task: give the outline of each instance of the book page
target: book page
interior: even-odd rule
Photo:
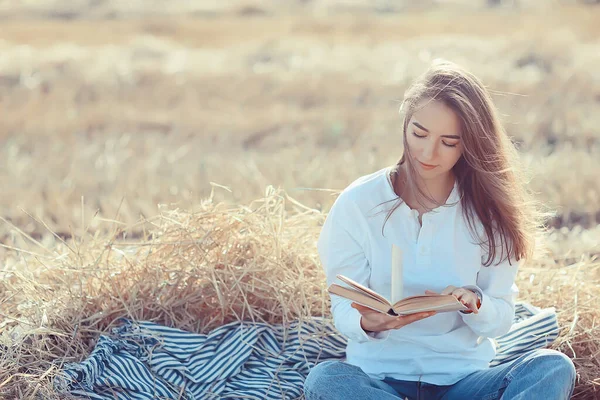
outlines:
[[[351,286],[359,291],[363,292],[385,304],[387,304],[391,309],[391,302],[379,294],[372,290],[356,282],[349,278],[342,275],[337,275],[337,278]]]
[[[353,301],[359,304],[363,305],[372,309],[383,313],[390,314],[391,308],[388,304],[385,304],[365,293],[360,291],[355,290],[351,288],[345,287],[335,284],[331,284],[327,289],[329,293],[340,296]]]
[[[422,295],[418,295],[407,297],[395,303],[394,302],[394,306],[408,304],[414,302],[419,302],[426,301],[423,299],[433,298],[442,296],[444,297],[449,296],[451,295],[431,294],[424,294]]]
[[[400,248],[394,244],[392,244],[391,265],[391,302],[395,303],[403,299],[403,258],[402,260],[403,254]]]
[[[448,304],[432,305],[417,307],[416,305],[406,309],[403,308],[395,310],[396,314],[401,315],[408,315],[420,312],[427,312],[431,311],[440,312],[446,312],[465,311],[469,309],[463,305],[459,302],[458,304]]]
[[[426,296],[415,296],[411,298],[404,299],[404,300],[395,304],[393,308],[396,313],[401,314],[410,314],[423,311],[432,311],[443,312],[452,311],[467,310],[468,308],[452,295],[428,295]]]

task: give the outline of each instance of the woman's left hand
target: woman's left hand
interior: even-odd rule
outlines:
[[[445,295],[450,294],[454,296],[464,305],[469,308],[469,310],[476,314],[478,313],[478,309],[477,305],[478,301],[478,297],[477,294],[470,290],[450,285],[445,288],[440,294]],[[437,293],[426,289],[426,294],[437,294]]]

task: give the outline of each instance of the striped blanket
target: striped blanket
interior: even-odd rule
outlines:
[[[90,356],[80,363],[66,365],[55,381],[57,391],[88,399],[240,399],[295,399],[301,397],[304,380],[310,369],[319,362],[334,359],[344,359],[346,339],[336,331],[328,319],[314,318],[306,321],[297,321],[287,326],[240,322],[231,323],[220,327],[205,335],[192,333],[147,322],[135,322],[124,319],[122,325],[114,329],[111,336],[101,336]],[[554,309],[540,309],[525,303],[517,303],[514,325],[510,332],[496,339],[497,355],[491,363],[492,366],[514,359],[524,352],[547,346],[557,338],[559,329]]]

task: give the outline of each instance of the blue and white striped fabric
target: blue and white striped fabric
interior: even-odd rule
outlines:
[[[293,323],[288,326],[234,322],[220,327],[206,335],[196,334],[147,322],[134,322],[125,320],[123,325],[113,330],[113,337],[101,336],[91,356],[81,363],[67,365],[54,383],[59,392],[96,400],[115,399],[266,399],[296,399],[301,397],[304,380],[310,369],[320,362],[333,359],[343,360],[345,356],[346,339],[336,331],[328,319],[314,318],[307,321]],[[491,366],[512,360],[527,351],[547,346],[557,338],[559,331],[554,309],[541,310],[526,303],[518,303],[516,309],[514,325],[509,333],[497,339],[498,353]]]
[[[554,342],[559,336],[559,326],[554,308],[541,309],[524,302],[522,303],[517,303],[515,309],[515,317],[510,331],[506,334],[499,337],[495,338],[497,353],[495,357],[490,363],[491,367],[516,359],[522,354],[533,349],[542,348],[546,347]]]

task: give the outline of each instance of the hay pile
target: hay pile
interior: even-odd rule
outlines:
[[[99,234],[66,242],[59,240],[52,249],[40,245],[28,252],[11,251],[0,274],[0,398],[59,398],[52,390],[52,379],[64,363],[80,361],[91,352],[99,335],[114,326],[119,317],[147,320],[196,332],[207,332],[220,325],[239,319],[276,323],[285,322],[314,315],[326,315],[329,311],[324,278],[315,248],[318,231],[325,215],[300,204],[282,191],[268,187],[265,197],[246,205],[232,208],[207,198],[195,211],[165,209],[156,217],[132,227],[118,226],[109,236]],[[597,253],[597,237],[592,237],[587,245],[579,243],[578,255],[569,255],[551,243],[568,243],[568,231],[549,233],[549,247],[566,257],[554,255],[522,270],[519,280],[522,296],[540,306],[556,305],[564,331],[555,347],[574,357],[580,375],[575,398],[590,399],[598,395],[600,382],[598,307],[598,289],[600,285],[600,264]],[[142,231],[142,238],[129,241],[123,236]]]

